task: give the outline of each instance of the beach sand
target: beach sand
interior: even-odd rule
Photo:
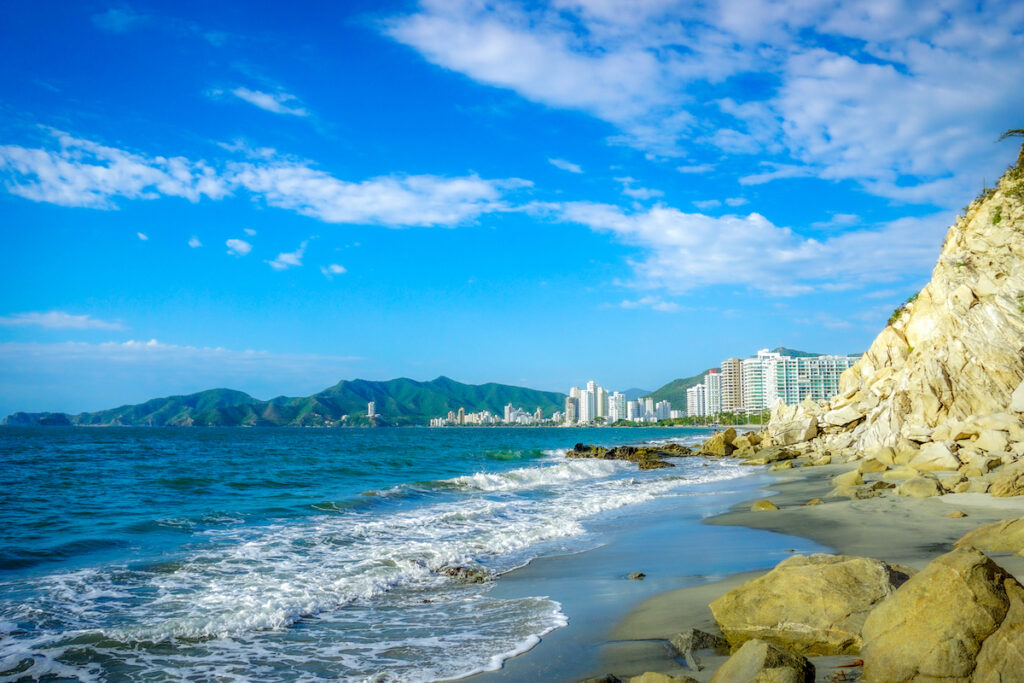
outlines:
[[[704,520],[706,524],[727,527],[739,526],[808,538],[841,554],[865,556],[922,569],[937,556],[951,550],[955,541],[971,530],[993,521],[1024,516],[1024,498],[994,498],[986,494],[956,494],[924,499],[900,497],[889,490],[882,497],[863,500],[831,499],[826,497],[831,490],[830,478],[857,467],[855,463],[773,472],[772,501],[781,508],[777,511],[750,512],[750,500],[735,504],[730,512]],[[718,633],[708,605],[712,600],[771,568],[772,563],[766,570],[735,575],[717,582],[665,592],[643,602],[609,630],[606,643],[601,647],[598,670],[626,677],[649,671],[688,676],[707,682],[726,657],[702,656],[703,671],[686,668],[668,644],[669,637],[691,627]],[[852,662],[856,657],[812,657],[819,681],[845,680],[836,666]],[[1019,579],[1024,578],[1024,557],[989,553],[993,560]],[[810,506],[804,504],[814,498],[823,498],[827,504]],[[967,514],[965,518],[949,518],[948,513],[959,510]]]

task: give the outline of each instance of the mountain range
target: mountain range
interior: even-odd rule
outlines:
[[[316,394],[306,397],[277,397],[264,402],[243,392],[227,389],[214,389],[183,396],[172,396],[106,410],[71,415],[64,413],[15,413],[3,419],[3,424],[19,426],[54,425],[108,426],[331,426],[381,424],[406,425],[428,424],[429,419],[463,408],[468,412],[487,410],[500,416],[507,403],[532,411],[539,407],[546,416],[563,408],[566,395],[495,383],[470,386],[442,376],[425,383],[403,378],[386,381],[344,380]],[[377,420],[366,417],[367,405],[371,401],[376,403],[376,410],[382,417]]]

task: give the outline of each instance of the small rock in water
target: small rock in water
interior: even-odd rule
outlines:
[[[751,511],[770,511],[779,509],[777,505],[766,499],[762,499],[757,501],[753,503],[751,507]]]
[[[482,583],[489,579],[489,573],[484,569],[462,566],[445,566],[438,570],[438,573],[444,576],[450,577],[464,583]]]
[[[821,498],[814,498],[806,503],[805,506],[808,506],[821,505],[825,503]]]
[[[949,513],[945,516],[952,518],[964,518],[968,515],[962,511],[957,510]]]
[[[642,572],[633,572],[628,575],[628,579],[636,580],[640,580],[644,579],[646,575]]]

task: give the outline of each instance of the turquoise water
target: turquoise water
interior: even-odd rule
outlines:
[[[437,680],[492,669],[569,620],[559,603],[545,595],[509,596],[493,589],[499,583],[463,584],[437,573],[446,565],[471,565],[501,575],[534,559],[603,545],[601,526],[634,508],[747,473],[736,466],[681,458],[674,469],[640,472],[629,463],[564,459],[564,450],[579,441],[612,445],[670,438],[692,444],[708,434],[696,429],[444,429],[312,430],[294,429],[0,428],[0,678],[15,680]]]

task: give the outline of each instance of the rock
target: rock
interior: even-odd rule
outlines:
[[[609,449],[604,447],[578,443],[566,454],[566,458],[591,458],[611,460],[624,460],[637,463],[639,469],[644,470],[657,469],[676,466],[664,461],[664,457],[681,457],[693,454],[692,448],[674,443],[663,444],[658,446],[621,446]]]
[[[703,667],[694,652],[701,650],[712,650],[720,654],[728,653],[728,643],[723,637],[692,628],[671,637],[670,642],[679,654],[686,662],[687,666],[697,671],[702,671]]]
[[[952,452],[950,446],[947,442],[932,442],[923,445],[917,455],[910,461],[909,465],[919,471],[951,471],[956,470],[960,467],[961,463]]]
[[[642,572],[633,572],[629,574],[628,573],[627,578],[633,580],[643,580],[646,576],[646,574]]]
[[[1006,466],[990,479],[990,486],[988,492],[995,497],[1010,497],[1024,494],[1024,461],[1020,461]]]
[[[921,475],[918,471],[908,466],[899,466],[882,474],[883,478],[888,479],[910,479]]]
[[[902,496],[918,498],[924,498],[943,495],[943,490],[938,480],[932,477],[922,477],[918,476],[907,480],[896,489],[897,494]]]
[[[907,582],[869,615],[863,626],[863,679],[868,682],[898,683],[905,681],[1007,681],[1021,678],[980,677],[976,668],[984,661],[988,671],[1019,672],[1023,669],[1001,668],[999,662],[1020,661],[1021,650],[1011,651],[1009,647],[1019,647],[1024,637],[1020,629],[1023,589],[1014,578],[975,548],[960,548],[937,558]],[[986,653],[982,653],[987,639],[999,631],[999,636]]]
[[[833,458],[829,455],[823,455],[812,460],[808,463],[812,466],[822,466],[831,464]]]
[[[628,683],[698,683],[694,678],[687,676],[681,676],[677,677],[655,672],[647,672],[639,676],[631,677]]]
[[[736,432],[734,428],[730,428],[715,435],[701,446],[700,454],[722,457],[731,455],[736,449],[732,443],[736,437]]]
[[[794,450],[781,446],[769,446],[758,451],[757,456],[766,463],[770,463],[788,460],[798,457],[799,454]]]
[[[973,547],[984,552],[1017,552],[1024,549],[1024,517],[1004,520],[982,526],[966,534],[955,543],[955,547]]]
[[[666,468],[670,468],[676,466],[672,463],[670,463],[663,460],[653,459],[642,459],[637,462],[638,468],[640,470],[649,470]]]
[[[820,498],[814,498],[806,503],[805,505],[808,506],[821,505],[825,503],[825,501]]]
[[[852,470],[832,478],[832,484],[838,487],[862,485],[865,482],[857,470]]]
[[[863,412],[857,407],[853,405],[848,405],[839,409],[830,411],[824,414],[822,420],[825,424],[833,426],[844,426],[865,416]]]
[[[609,673],[602,676],[586,679],[578,683],[622,683],[621,679],[610,673]]]
[[[817,420],[813,415],[778,424],[770,423],[769,432],[774,443],[784,446],[805,442],[818,435]]]
[[[751,511],[766,511],[779,510],[778,506],[769,500],[765,499],[761,499],[754,502],[751,506]]]
[[[878,560],[850,556],[817,554],[812,556],[795,555],[781,562],[771,571],[746,583],[712,602],[710,608],[726,639],[734,646],[753,638],[759,638],[806,655],[833,655],[857,653],[861,644],[860,629],[870,610],[894,591],[908,577],[904,572]]]
[[[490,574],[485,569],[472,567],[462,566],[451,565],[442,567],[438,570],[438,574],[452,578],[463,583],[482,583],[486,581],[490,578]]]
[[[1017,386],[1012,393],[1009,408],[1010,412],[1024,413],[1024,381],[1022,381]]]
[[[871,473],[876,473],[883,472],[889,469],[889,466],[876,459],[870,458],[862,460],[857,470],[860,474]]]
[[[965,518],[969,515],[961,511],[957,510],[958,511],[953,511],[947,514],[946,517],[953,518]]]
[[[1000,430],[989,429],[981,432],[977,440],[974,444],[974,447],[981,451],[992,453],[1003,453],[1009,449],[1009,438],[1008,433]]]
[[[816,673],[813,664],[801,655],[786,651],[762,640],[754,639],[748,641],[719,668],[711,679],[711,683],[814,683]]]
[[[787,469],[793,469],[794,465],[792,460],[788,460],[786,461],[778,462],[771,465],[770,470],[773,471],[779,471]]]

